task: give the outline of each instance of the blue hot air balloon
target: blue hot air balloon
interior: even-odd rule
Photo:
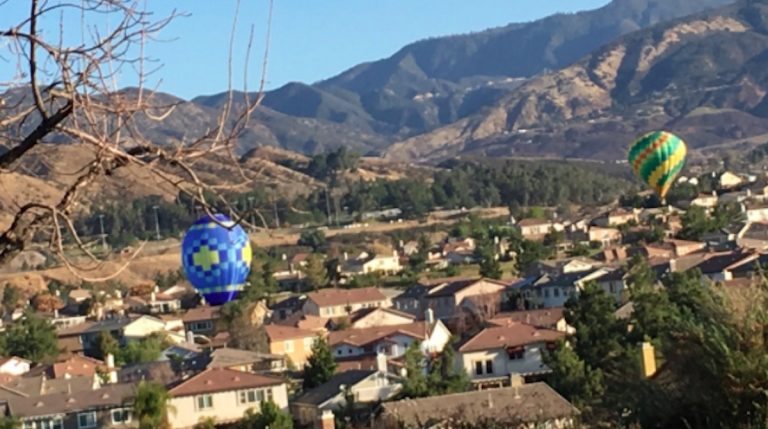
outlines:
[[[187,278],[191,283],[210,305],[220,305],[234,300],[243,288],[250,270],[252,251],[249,238],[243,228],[224,215],[216,214],[215,221],[208,215],[201,218],[188,229],[182,243],[182,262]]]

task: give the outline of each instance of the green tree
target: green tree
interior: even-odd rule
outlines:
[[[168,347],[169,343],[165,335],[161,333],[154,333],[146,337],[136,341],[132,341],[126,346],[119,349],[116,357],[116,361],[123,365],[128,365],[153,362],[159,358],[163,350]]]
[[[591,368],[582,360],[566,342],[560,342],[555,350],[550,353],[544,353],[543,358],[545,363],[552,371],[548,378],[548,383],[561,394],[580,408],[587,407],[603,395],[605,389],[602,371],[598,368]]]
[[[424,397],[429,395],[429,386],[427,377],[425,373],[425,359],[420,347],[420,342],[414,341],[408,348],[404,356],[404,363],[406,374],[401,393],[401,397],[414,398]]]
[[[248,409],[245,414],[243,419],[235,425],[236,429],[294,429],[293,420],[290,414],[282,410],[272,401],[261,403],[260,412],[256,412],[252,409]]]
[[[469,377],[463,369],[457,369],[455,363],[455,346],[458,342],[458,338],[453,337],[438,356],[432,359],[430,364],[427,378],[428,382],[428,388],[430,395],[438,395],[456,393],[468,391],[471,385]]]
[[[311,349],[312,353],[308,359],[304,371],[304,381],[303,385],[305,390],[311,389],[329,381],[336,371],[337,365],[334,359],[331,348],[327,341],[321,337],[317,337]]]
[[[0,342],[6,355],[18,356],[29,360],[33,362],[45,362],[55,359],[59,354],[59,350],[55,328],[48,321],[37,316],[28,310],[20,320],[14,323],[4,332],[0,336]]]
[[[169,417],[169,413],[174,412],[170,404],[171,397],[166,388],[161,383],[141,381],[138,386],[136,395],[133,406],[133,412],[134,418],[138,421],[139,429],[170,429]]]
[[[22,429],[22,423],[20,419],[16,417],[2,416],[0,419],[0,429]]]
[[[682,217],[682,222],[683,228],[679,234],[680,238],[688,240],[699,240],[702,235],[717,229],[717,225],[709,216],[704,208],[699,206],[691,206]]]
[[[538,261],[547,259],[553,255],[552,249],[537,241],[526,240],[522,240],[516,250],[517,252],[516,267],[519,273],[525,273]]]
[[[503,275],[500,263],[497,256],[493,242],[488,239],[483,239],[477,245],[474,256],[480,261],[480,275],[487,278],[496,279],[501,279],[502,275]]]
[[[192,428],[195,429],[216,429],[216,419],[213,417],[204,417]]]
[[[307,230],[302,232],[299,239],[297,243],[299,246],[303,246],[310,247],[313,252],[318,252],[326,243],[326,239],[325,235],[323,231],[319,229],[313,229],[311,230]]]
[[[3,289],[2,304],[6,311],[13,311],[16,307],[22,298],[21,290],[17,287],[10,284],[6,283]]]
[[[326,286],[328,281],[326,276],[327,272],[320,255],[316,254],[312,254],[307,259],[307,264],[302,268],[302,272],[304,273],[307,285],[312,289],[317,290]]]
[[[103,360],[107,355],[111,354],[115,357],[120,350],[118,342],[110,332],[106,331],[103,331],[98,334],[97,339],[99,358]]]

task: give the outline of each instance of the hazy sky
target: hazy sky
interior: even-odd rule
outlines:
[[[571,12],[596,8],[607,4],[609,0],[274,0],[272,39],[267,85],[270,90],[291,81],[314,82],[334,75],[356,64],[389,56],[408,43],[429,37],[477,31],[510,23],[531,21],[557,12]],[[234,0],[145,0],[148,8],[160,17],[175,9],[189,13],[188,17],[180,18],[162,32],[162,42],[154,42],[148,49],[150,55],[162,64],[162,69],[151,78],[155,83],[160,81],[159,89],[185,98],[225,91],[227,86],[227,48],[236,4]],[[249,70],[249,89],[256,88],[260,75],[268,4],[267,0],[241,0],[236,46],[234,79],[236,88],[242,89],[243,73],[243,58],[250,27],[254,25],[255,35]],[[27,0],[10,0],[0,8],[0,29],[5,29],[29,7]],[[9,64],[0,57],[0,77]]]

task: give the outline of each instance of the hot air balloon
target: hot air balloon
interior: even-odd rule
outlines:
[[[207,215],[201,218],[187,230],[182,243],[182,263],[187,279],[205,299],[211,305],[220,305],[234,300],[243,288],[250,270],[252,255],[249,237],[241,226],[237,225],[229,218],[221,214],[215,214],[215,220]]]
[[[645,135],[632,144],[628,158],[630,165],[636,176],[656,191],[660,198],[664,199],[673,183],[675,178],[683,168],[687,151],[686,145],[683,140],[671,133],[664,131],[656,131]]]

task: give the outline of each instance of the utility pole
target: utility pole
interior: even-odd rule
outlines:
[[[278,212],[277,200],[273,193],[273,207],[274,213],[276,230],[277,229],[281,228],[280,227],[279,213]]]
[[[330,206],[329,188],[327,186],[325,189],[326,206],[327,216],[327,222],[329,226],[330,226],[332,222],[332,218]]]
[[[104,214],[99,214],[98,216],[99,220],[101,237],[102,244],[102,248],[105,252],[107,249],[106,236],[105,232],[103,218],[104,220]]]
[[[158,212],[159,206],[156,205],[152,207],[154,211],[155,217],[155,221],[156,239],[158,242],[161,238],[160,234],[159,221],[159,216]]]
[[[334,200],[335,218],[335,222],[337,227],[339,227],[340,216],[339,215],[339,200],[338,195]]]
[[[250,213],[250,219],[252,227],[253,228],[255,229],[255,216],[253,208],[253,204],[254,198],[253,196],[249,196],[247,197],[248,205],[248,210]]]

